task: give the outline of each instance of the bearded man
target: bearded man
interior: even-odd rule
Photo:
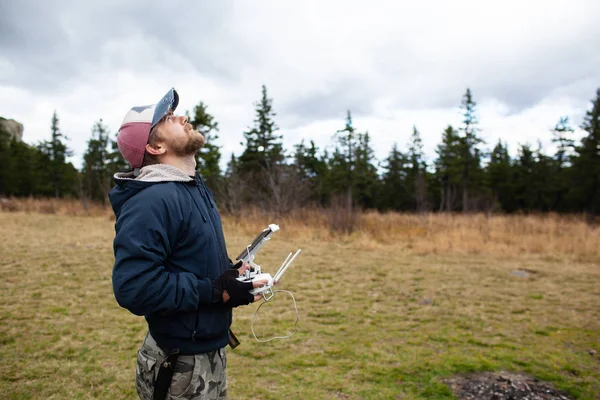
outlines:
[[[115,260],[112,279],[115,298],[120,306],[139,316],[144,316],[148,326],[148,331],[137,354],[136,389],[141,399],[227,399],[226,344],[237,345],[231,330],[232,308],[258,301],[262,297],[249,294],[251,288],[265,285],[266,281],[250,283],[239,282],[236,278],[248,268],[247,264],[234,266],[227,253],[221,220],[213,195],[196,172],[195,156],[205,143],[205,138],[189,124],[186,117],[173,114],[179,102],[178,93],[172,88],[157,104],[134,107],[127,113],[119,130],[117,141],[120,152],[132,168],[132,172],[114,174],[115,186],[108,195],[116,217],[114,247]]]

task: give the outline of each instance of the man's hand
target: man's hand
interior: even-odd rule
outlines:
[[[250,265],[244,262],[243,261],[242,265],[238,270],[239,275],[241,275],[245,273],[245,271],[250,270],[252,270],[251,269]]]
[[[242,264],[240,268],[238,268],[238,276],[240,276],[244,274],[247,270],[252,270],[251,266],[249,264],[240,261]],[[254,282],[253,283],[253,288],[255,288],[263,286],[267,284],[269,282],[266,280],[262,280]],[[230,299],[229,295],[226,290],[223,293],[223,302],[225,303]],[[255,302],[263,298],[263,294],[259,294],[254,296],[254,302]]]
[[[269,282],[266,280],[258,280],[260,281],[256,281],[252,282],[254,288],[260,287],[265,285]],[[222,297],[223,303],[227,303],[229,301],[230,297],[226,290],[224,290],[222,294]],[[255,302],[263,298],[263,294],[259,294],[254,296],[254,298],[253,302]]]
[[[236,270],[234,269],[229,269],[219,276],[213,283],[214,288],[221,293],[221,299],[224,304],[233,307],[237,307],[241,305],[246,305],[259,300],[263,298],[263,294],[253,295],[248,292],[252,289],[266,285],[269,281],[265,280],[261,280],[253,282],[243,282],[236,279],[239,275],[251,268],[247,263],[243,263],[241,267]]]

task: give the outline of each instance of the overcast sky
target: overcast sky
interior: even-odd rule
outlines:
[[[93,123],[101,117],[114,135],[130,106],[156,103],[172,86],[179,90],[181,114],[203,100],[220,125],[219,141],[225,157],[242,152],[243,131],[251,126],[262,83],[267,86],[287,150],[302,139],[315,141],[320,148],[331,145],[332,135],[344,126],[346,110],[352,110],[356,129],[370,132],[378,159],[384,159],[394,142],[404,149],[414,124],[421,131],[427,156],[432,160],[443,129],[449,124],[460,125],[459,104],[467,86],[471,89],[479,110],[481,134],[490,149],[501,137],[515,154],[519,142],[537,145],[538,139],[550,150],[550,131],[561,116],[569,116],[575,126],[579,125],[600,83],[600,0],[558,0],[350,1],[256,1],[152,1],[0,0],[0,115],[24,123],[24,140],[31,144],[50,138],[49,125],[54,109],[59,114],[61,130],[70,138],[74,164],[79,167]]]

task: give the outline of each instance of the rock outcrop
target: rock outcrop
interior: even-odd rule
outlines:
[[[0,130],[2,130],[9,133],[9,136],[12,140],[13,136],[17,141],[22,142],[24,128],[22,124],[12,119],[6,119],[0,116]]]

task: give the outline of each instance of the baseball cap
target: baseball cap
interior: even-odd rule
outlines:
[[[158,103],[150,105],[132,107],[126,115],[119,129],[117,137],[117,143],[119,150],[132,169],[140,168],[142,165],[146,146],[150,132],[155,125],[171,110],[175,110],[179,101],[179,96],[175,89],[171,88],[162,98]]]

